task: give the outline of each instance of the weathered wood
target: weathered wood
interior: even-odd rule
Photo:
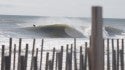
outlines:
[[[124,70],[124,39],[122,39],[122,44],[121,57],[121,70]]]
[[[48,70],[48,66],[49,60],[49,53],[47,51],[46,58],[46,63],[45,70]]]
[[[67,70],[71,70],[71,54],[69,53],[67,53],[68,57],[67,55]]]
[[[72,50],[72,46],[71,45],[71,50],[69,52],[69,45],[67,45],[66,54],[66,67],[65,65],[66,69],[67,70],[72,70],[71,66],[72,68],[72,63],[71,65],[72,61],[72,52],[71,54]]]
[[[35,43],[35,41],[37,40],[33,39],[33,45],[31,58],[31,65],[30,70],[32,70],[34,64],[32,63],[34,63],[33,59],[34,55]]]
[[[13,62],[13,70],[15,70],[15,63],[16,59],[15,61],[16,57],[16,44],[14,44],[14,55],[13,59],[14,57]]]
[[[77,70],[77,60],[76,55],[77,57],[76,50],[76,38],[74,38],[74,70]]]
[[[112,70],[114,70],[114,61],[113,63],[114,59],[113,57],[114,57],[113,53],[114,55],[113,51],[114,53],[114,39],[111,39],[112,51]]]
[[[85,44],[85,61],[84,59],[85,63],[84,70],[87,70],[87,47],[88,45],[86,41]]]
[[[52,61],[50,59],[48,62],[49,66],[49,70],[52,70]]]
[[[66,58],[65,67],[66,69],[64,70],[68,70],[68,55],[69,45],[67,45],[66,48]]]
[[[92,61],[93,57],[92,59],[92,53],[91,48],[87,48],[88,55],[87,53],[88,57],[88,66],[89,64],[88,69],[91,70],[92,70],[92,65],[91,67],[92,63],[91,65]]]
[[[40,63],[40,69],[38,70],[42,70],[42,61],[43,51],[44,39],[42,39],[41,48],[41,52]]]
[[[61,46],[61,50],[58,56],[58,70],[62,70],[63,64],[62,66],[63,58],[63,46]]]
[[[122,63],[123,65],[123,54],[121,49],[120,51],[120,60],[121,66],[120,64],[120,69],[123,70],[124,65],[123,67]]]
[[[107,70],[110,70],[110,58],[109,55],[110,57],[109,50],[109,39],[107,39]]]
[[[4,52],[5,48],[5,45],[2,45],[2,50],[1,63],[1,70],[4,70],[5,69],[5,65],[4,64],[5,60],[4,57],[5,59],[4,54],[5,50]]]
[[[25,56],[20,56],[20,70],[25,70]]]
[[[80,68],[79,66],[80,69],[78,70],[83,70],[83,58],[82,49],[82,45],[80,48],[80,56],[79,54],[80,58],[80,63],[79,61],[80,65],[79,63]]]
[[[9,43],[9,56],[4,56],[5,60],[5,70],[10,70],[11,64],[11,59],[12,47],[12,38],[10,38]]]
[[[70,57],[69,55],[70,59],[70,65],[68,66],[70,66],[69,70],[72,70],[72,58],[73,48],[73,44],[71,44]]]
[[[55,48],[53,48],[53,52],[52,59],[52,65],[50,66],[52,66],[51,70],[53,70],[54,66],[55,54]]]
[[[5,70],[10,70],[10,65],[9,67],[10,63],[10,56],[4,56],[5,60]]]
[[[27,66],[28,54],[28,46],[30,45],[26,44],[26,48],[25,55],[25,66],[24,70],[27,70]]]
[[[34,57],[34,70],[37,70],[38,68],[37,62],[38,56],[38,47],[36,50],[36,57]]]
[[[116,54],[114,53],[116,53],[114,49],[114,39],[112,39],[112,44],[111,42],[112,46],[112,70],[116,70],[116,59],[115,61],[116,57]]]
[[[114,49],[113,54],[114,58],[113,56],[114,60],[112,61],[114,62],[113,67],[114,65],[113,69],[116,70],[117,70],[116,58],[116,51]]]
[[[119,55],[120,57],[119,52],[119,39],[117,39],[117,67],[116,65],[117,69],[118,70],[119,70]]]
[[[103,23],[102,14],[102,7],[98,6],[94,6],[93,8],[92,6],[92,24],[91,39],[91,44],[90,48],[91,46],[92,57],[90,58],[94,58],[91,60],[91,70],[104,70],[104,52],[103,39],[102,30],[103,32],[102,27]]]
[[[19,46],[18,59],[18,64],[17,69],[20,70],[21,67],[20,62],[21,51],[22,39],[20,37],[19,42]]]
[[[61,52],[60,50],[57,54],[57,62],[56,67],[57,69],[55,70],[62,70],[62,65],[63,59],[62,55],[63,57],[63,46],[61,46]]]
[[[58,68],[58,59],[59,53],[57,51],[56,56],[56,65],[55,70],[59,69]]]
[[[58,67],[58,68],[56,69],[61,70],[61,52],[59,52],[57,57]]]
[[[12,38],[10,38],[9,43],[9,57],[10,59],[8,61],[8,70],[10,70],[11,64],[11,59],[12,47]]]

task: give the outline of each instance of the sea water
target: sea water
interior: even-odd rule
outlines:
[[[35,47],[37,48],[41,48],[41,41],[44,37],[44,50],[49,51],[51,51],[53,48],[54,46],[58,51],[62,46],[66,47],[66,44],[68,44],[70,45],[74,43],[74,37],[77,38],[76,44],[77,46],[77,50],[79,50],[79,47],[82,46],[84,47],[85,43],[85,42],[89,42],[89,38],[91,33],[91,20],[90,18],[74,17],[50,17],[30,16],[6,15],[0,15],[0,45],[5,45],[6,53],[5,55],[8,55],[9,48],[8,50],[9,42],[9,38],[12,37],[13,39],[13,45],[16,44],[17,46],[17,51],[18,49],[19,38],[21,38],[23,39],[22,44],[22,48],[21,46],[22,52],[25,51],[25,45],[28,44],[29,44],[29,49],[31,52],[32,48],[32,43],[34,38],[36,39],[36,43]],[[106,38],[124,38],[125,36],[124,34],[125,30],[125,19],[117,19],[105,18],[103,22],[103,37]],[[49,25],[55,25],[53,26],[60,25],[62,26],[67,25],[60,30],[57,29],[59,28],[54,29],[54,32],[58,32],[62,31],[61,33],[63,34],[59,35],[55,33],[54,36],[51,34],[49,33],[53,32],[50,30],[54,28],[53,27]],[[83,35],[80,38],[76,35],[79,33]],[[29,67],[30,65],[30,60],[28,63]],[[65,34],[68,36],[64,37],[64,35]],[[35,27],[33,26],[34,24],[35,26]],[[44,57],[46,56],[44,55],[43,55]],[[42,62],[45,63],[45,62],[46,61]],[[0,49],[1,51],[1,46]],[[29,58],[31,57],[30,55]],[[1,61],[1,57],[0,59]],[[12,66],[11,68],[13,68]]]

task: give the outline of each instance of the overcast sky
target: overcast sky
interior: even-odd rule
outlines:
[[[104,17],[107,18],[125,18],[125,0],[0,0],[0,14],[13,15],[29,15],[46,16],[60,16],[58,17],[62,16],[75,17],[90,17],[91,15],[91,6],[92,6],[96,5],[103,6],[104,13]]]

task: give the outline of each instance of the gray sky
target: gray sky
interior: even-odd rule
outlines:
[[[30,15],[47,16],[60,16],[58,17],[62,16],[75,17],[90,17],[91,15],[91,6],[97,5],[102,6],[103,6],[104,13],[104,17],[107,18],[125,18],[125,0],[0,0],[0,14],[13,15]]]

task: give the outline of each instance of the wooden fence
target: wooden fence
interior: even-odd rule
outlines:
[[[21,54],[22,48],[21,50],[22,40],[20,37],[19,42],[19,46],[15,46],[17,45],[15,43],[13,47],[12,40],[12,38],[10,38],[9,45],[9,55],[5,55],[6,50],[5,49],[6,46],[4,45],[2,45],[1,52],[1,70],[91,70],[90,61],[89,63],[90,56],[88,56],[88,52],[87,48],[89,48],[89,45],[86,41],[84,46],[80,46],[78,51],[78,46],[76,44],[76,39],[74,39],[74,44],[68,44],[65,46],[60,46],[60,50],[56,50],[56,48],[52,48],[54,49],[50,52],[51,51],[45,51],[43,48],[44,43],[44,39],[42,39],[42,41],[41,48],[36,48],[35,46],[36,42],[35,44],[36,39],[33,40],[33,44],[32,51],[31,50],[29,54],[29,44],[26,44],[25,50],[25,54]],[[124,39],[105,39],[104,42],[105,51],[104,53],[105,59],[104,63],[105,61],[104,67],[106,68],[103,70],[124,70]],[[20,50],[16,50],[17,47]],[[28,56],[31,56],[29,59]],[[66,50],[63,49],[67,48],[66,49]],[[42,57],[45,56],[47,57]],[[42,59],[45,58],[47,59]],[[50,55],[51,54],[53,55]],[[39,55],[41,56],[38,56]],[[28,61],[29,60],[31,61]]]

